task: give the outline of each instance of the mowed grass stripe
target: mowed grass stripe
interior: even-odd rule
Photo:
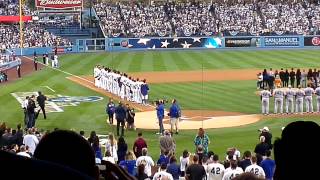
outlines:
[[[141,71],[154,71],[154,67],[153,64],[154,60],[153,59],[153,54],[155,53],[146,53],[142,54],[144,55],[142,60],[141,67]]]
[[[214,68],[212,64],[208,63],[208,59],[204,59],[203,56],[202,56],[197,52],[199,51],[193,51],[188,54],[192,60],[192,61],[197,62],[192,66],[196,69],[199,69],[201,71],[203,69],[212,69]]]
[[[172,56],[169,54],[173,53],[177,53],[175,52],[169,52],[170,51],[163,53],[162,51],[161,54],[162,54],[164,61],[164,63],[166,67],[167,71],[178,71],[180,70],[176,63],[175,62],[175,61],[179,61],[179,59],[172,59]]]
[[[141,52],[137,52],[132,54],[131,52],[130,58],[132,58],[132,60],[128,68],[128,72],[139,72],[141,69],[141,63],[144,63],[142,62],[143,54]]]
[[[163,55],[163,53],[158,52],[154,52],[153,54],[152,52],[153,58],[149,60],[153,61],[153,70],[156,71],[167,71],[167,67],[164,62]]]
[[[190,65],[188,60],[190,59],[185,59],[186,57],[181,54],[184,52],[180,51],[182,52],[175,52],[177,53],[171,52],[170,55],[172,60],[175,60],[172,62],[176,64],[176,65],[179,69],[180,70],[187,70],[192,69],[192,66]]]

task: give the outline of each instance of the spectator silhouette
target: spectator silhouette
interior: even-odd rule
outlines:
[[[311,165],[319,161],[319,157],[316,153],[312,155],[316,150],[316,146],[313,140],[319,140],[320,134],[320,129],[319,125],[314,122],[310,121],[296,121],[298,122],[293,122],[286,126],[282,132],[281,138],[276,140],[274,144],[274,154],[276,166],[274,180],[292,179],[317,179],[318,165]],[[305,157],[300,164],[295,157],[300,154],[301,155],[311,155],[311,157]],[[311,173],[305,173],[309,171]],[[312,176],[309,178],[306,176]],[[294,176],[294,178],[289,177]]]
[[[95,164],[95,155],[93,150],[87,141],[75,132],[64,130],[57,130],[43,137],[39,143],[35,151],[34,156],[35,158],[52,162],[70,167],[88,175],[96,179],[100,178],[99,177],[99,170]]]

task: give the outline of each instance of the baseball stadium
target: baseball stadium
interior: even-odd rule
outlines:
[[[179,1],[91,0],[0,0],[0,46],[1,50],[0,69],[0,162],[26,161],[27,159],[40,166],[43,161],[50,164],[44,172],[52,173],[49,167],[54,166],[57,170],[56,178],[65,177],[72,179],[172,179],[201,180],[232,179],[247,176],[251,179],[290,179],[281,163],[295,162],[280,158],[275,153],[288,152],[282,144],[279,151],[279,142],[284,143],[288,134],[297,139],[297,151],[308,152],[310,145],[302,139],[319,135],[320,110],[320,1],[314,0],[277,1],[273,0],[213,0],[209,1],[183,0]],[[100,171],[94,174],[82,168],[78,161],[83,162],[84,167],[95,166]],[[292,171],[296,170],[295,164],[286,166]],[[94,164],[84,163],[92,156]],[[40,179],[54,178],[43,175]],[[15,166],[8,166],[8,172]],[[299,134],[296,130],[307,131]]]

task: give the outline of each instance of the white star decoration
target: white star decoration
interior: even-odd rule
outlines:
[[[184,47],[182,48],[191,48],[189,47],[193,44],[188,44],[186,41],[182,44],[180,44]]]
[[[151,40],[152,39],[142,39],[144,38],[140,39],[139,40],[137,43],[147,45],[147,42]]]
[[[173,42],[178,42],[178,38],[176,36],[174,39],[173,37]]]
[[[128,44],[128,46],[126,47],[130,48],[134,45]]]
[[[197,42],[201,43],[201,39],[200,41],[201,38],[195,38],[197,37],[193,38],[193,42]]]
[[[163,48],[167,48],[167,47],[170,43],[169,44],[167,40],[163,41],[165,42],[161,42],[162,45],[160,46]]]

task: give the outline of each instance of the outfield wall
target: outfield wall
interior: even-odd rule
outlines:
[[[271,49],[276,48],[320,48],[320,36],[299,36],[292,35],[288,36],[239,36],[217,37],[177,37],[179,38],[170,37],[137,38],[115,38],[83,39],[78,39],[75,45],[68,47],[58,47],[58,53],[71,53],[94,52],[101,52],[105,51],[110,52],[127,51],[150,50],[165,50],[172,49],[170,50],[188,49],[228,49],[237,48],[244,49],[267,48]],[[32,48],[14,49],[15,55],[33,55],[35,51],[39,55],[47,53],[53,53],[55,49],[54,47],[44,47],[42,48]]]

